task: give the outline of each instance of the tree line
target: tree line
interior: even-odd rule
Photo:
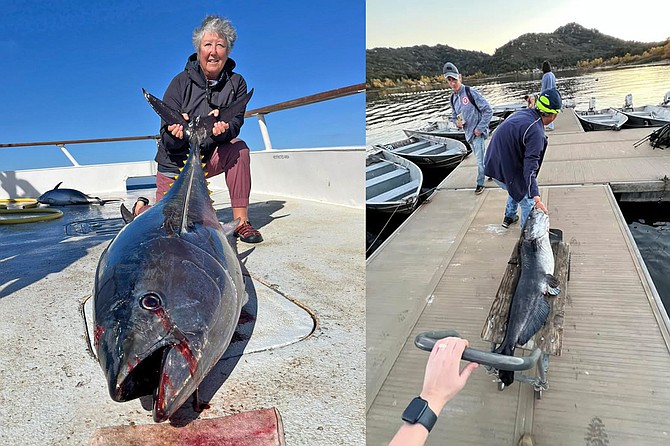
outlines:
[[[555,69],[578,68],[592,68],[598,66],[637,63],[647,63],[670,59],[670,38],[663,42],[653,42],[647,43],[623,40],[603,34],[595,29],[587,29],[576,23],[570,23],[550,33],[531,33],[522,35],[499,48],[491,55],[482,52],[456,49],[446,45],[429,46],[425,45],[401,48],[374,48],[366,51],[366,81],[369,88],[382,88],[404,84],[422,84],[443,83],[442,67],[446,61],[452,61],[463,75],[469,77],[487,77],[516,72],[526,72],[540,69],[543,60],[549,60]]]

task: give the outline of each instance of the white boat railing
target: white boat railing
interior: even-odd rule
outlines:
[[[245,117],[257,116],[264,136],[265,150],[252,151],[252,183],[254,193],[270,194],[362,208],[365,204],[364,168],[365,150],[364,146],[272,150],[264,118],[266,114],[359,93],[365,91],[365,84],[358,84],[245,112]],[[128,137],[0,144],[0,149],[7,148],[45,146],[59,147],[72,165],[68,166],[8,171],[0,171],[0,199],[7,198],[36,197],[63,181],[69,188],[78,189],[94,195],[105,195],[129,189],[130,179],[150,188],[156,173],[156,163],[152,160],[106,164],[80,164],[65,147],[71,144],[102,143],[144,140],[157,140],[158,135]],[[224,176],[211,178],[212,188],[220,190],[227,189]]]
[[[259,124],[260,130],[264,144],[264,149],[267,151],[273,150],[267,125],[265,121],[265,116],[271,113],[334,99],[365,92],[365,84],[361,83],[291,100],[251,110],[245,112],[245,118],[256,116]],[[41,146],[56,146],[62,151],[75,168],[81,166],[71,153],[67,150],[66,145],[108,142],[136,141],[150,139],[157,140],[161,135],[149,135],[147,136],[140,136],[88,139],[57,141],[15,143],[0,144],[0,148],[32,147]]]

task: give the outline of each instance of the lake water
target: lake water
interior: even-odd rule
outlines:
[[[630,92],[633,96],[633,106],[658,105],[670,87],[670,65],[656,65],[594,72],[580,74],[574,71],[556,72],[557,86],[564,99],[573,99],[577,110],[584,110],[588,108],[590,97],[596,97],[596,108],[617,107],[623,106],[625,97]],[[430,121],[441,120],[450,112],[449,98],[451,91],[448,87],[444,89],[391,94],[380,98],[368,101],[366,107],[366,144],[371,145],[391,142],[404,138],[403,129],[419,128]],[[541,76],[520,75],[516,79],[500,80],[490,80],[471,84],[493,105],[523,102],[523,95],[540,92]]]
[[[621,107],[627,94],[633,94],[633,106],[658,105],[670,87],[670,65],[656,65],[586,73],[566,72],[557,72],[557,86],[563,98],[574,100],[578,111],[587,109],[591,97],[596,97],[596,108]],[[450,111],[449,98],[451,90],[447,89],[389,94],[377,99],[369,100],[366,107],[366,145],[387,143],[406,138],[402,129],[418,128],[431,121],[444,119]],[[667,266],[670,262],[670,203],[629,204],[622,205],[622,211],[656,287],[666,308],[670,313],[670,277],[667,273]],[[524,95],[538,92],[541,82],[539,76],[519,76],[515,79],[487,81],[471,84],[493,105],[522,102]],[[396,229],[403,219],[396,217],[387,223],[387,216],[368,214],[368,240],[376,240],[376,246]],[[368,255],[377,247],[370,246]]]

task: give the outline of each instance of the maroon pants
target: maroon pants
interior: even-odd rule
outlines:
[[[249,149],[244,141],[236,138],[216,148],[213,153],[205,168],[208,178],[219,174],[225,171],[225,177],[229,192],[232,208],[248,208],[251,185],[250,160]],[[167,176],[157,171],[156,180],[156,202],[163,198],[164,195],[174,181],[172,177]]]

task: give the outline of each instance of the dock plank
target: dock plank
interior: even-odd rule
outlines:
[[[589,435],[599,435],[613,444],[657,445],[667,443],[670,423],[665,415],[670,402],[670,356],[666,342],[667,330],[662,324],[635,255],[626,241],[626,230],[607,185],[566,187],[541,187],[541,192],[550,209],[552,226],[561,228],[571,251],[570,292],[566,299],[562,355],[550,359],[548,376],[549,388],[540,400],[528,401],[529,385],[517,383],[499,393],[492,377],[482,367],[472,375],[465,389],[445,407],[427,444],[482,444],[515,445],[522,432],[532,432],[538,444],[582,444]],[[393,363],[367,412],[367,445],[386,445],[400,425],[400,415],[406,404],[420,391],[427,354],[413,347],[413,338],[424,330],[457,329],[476,349],[489,350],[490,344],[480,339],[480,331],[506,267],[509,254],[518,239],[518,225],[504,231],[500,226],[506,195],[500,189],[486,189],[480,206],[472,209],[472,219],[433,290],[425,291],[433,297],[420,314],[397,355],[388,361]],[[374,336],[376,314],[370,304],[375,301],[377,271],[368,272],[368,349]],[[466,192],[442,188],[432,202],[447,204]],[[390,253],[417,235],[409,224],[405,232],[387,245]],[[396,276],[386,275],[387,280],[406,283],[406,287],[417,286],[417,275],[396,272]],[[406,263],[421,263],[425,247],[418,244],[415,252],[405,251]],[[417,217],[427,221],[446,211],[435,206],[426,206]],[[438,236],[430,244],[441,243]],[[368,363],[368,374],[375,365]],[[387,256],[384,250],[379,255],[382,259]]]

